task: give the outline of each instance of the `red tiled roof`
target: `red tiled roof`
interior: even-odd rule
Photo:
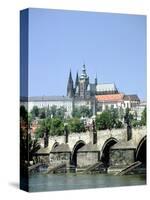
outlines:
[[[96,100],[99,101],[108,101],[106,102],[110,101],[114,101],[112,102],[117,101],[122,101],[124,96],[125,95],[120,93],[118,94],[112,94],[108,95],[110,94],[104,95],[96,95]]]

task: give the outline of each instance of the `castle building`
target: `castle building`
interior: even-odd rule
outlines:
[[[77,107],[85,106],[92,110],[93,115],[100,113],[107,109],[112,108],[121,108],[125,110],[128,106],[128,108],[132,108],[136,107],[140,104],[140,100],[137,95],[126,95],[122,93],[119,92],[115,84],[116,83],[98,83],[98,80],[96,76],[94,82],[95,83],[91,83],[88,74],[87,75],[85,64],[82,67],[82,71],[80,75],[79,75],[77,71],[75,82],[73,80],[71,71],[70,69],[69,76],[67,86],[67,95],[65,96],[48,96],[28,97],[28,98],[26,102],[28,101],[28,109],[29,113],[32,109],[34,105],[40,108],[46,107],[50,107],[54,105],[58,108],[63,107],[66,109],[66,116],[71,116],[74,108]]]

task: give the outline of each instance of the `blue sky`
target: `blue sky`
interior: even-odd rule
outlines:
[[[120,91],[129,94],[138,94],[141,99],[146,99],[146,17],[142,15],[132,15],[105,13],[86,12],[57,10],[41,9],[30,9],[29,12],[29,96],[54,95],[66,95],[66,89],[70,67],[71,69],[74,80],[77,70],[80,74],[83,63],[85,63],[88,75],[90,76],[90,82],[94,82],[95,74],[97,74],[99,84],[100,83],[109,83],[114,82]]]

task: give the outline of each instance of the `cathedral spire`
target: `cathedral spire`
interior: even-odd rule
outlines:
[[[75,88],[78,86],[79,82],[78,72],[77,71],[76,75]]]
[[[71,68],[70,70],[69,77],[67,87],[67,96],[72,97],[73,97],[74,93],[73,85],[73,81],[72,77]]]

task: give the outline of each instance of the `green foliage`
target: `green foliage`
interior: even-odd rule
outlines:
[[[56,112],[56,116],[61,119],[64,119],[65,115],[66,110],[67,112],[66,108],[62,107],[61,107],[57,109]]]
[[[114,129],[115,128],[119,128],[117,129],[122,128],[124,127],[123,123],[119,120],[118,119],[115,123]]]
[[[141,119],[141,123],[144,127],[146,125],[147,119],[147,111],[146,107],[145,107],[142,113]]]
[[[119,120],[119,116],[118,111],[117,109],[110,109],[112,110],[107,110],[103,112],[99,115],[96,118],[96,126],[98,130],[102,130],[109,129],[111,130],[113,128],[122,128],[123,126],[122,122]]]
[[[62,120],[58,118],[52,118],[51,123],[50,135],[60,135],[58,136],[63,135],[64,135],[64,125]]]
[[[33,118],[40,116],[39,115],[39,108],[37,106],[33,106],[33,107],[30,113],[31,113]]]
[[[136,128],[142,126],[142,125],[141,121],[136,120],[132,120],[132,127]]]
[[[40,146],[37,140],[33,140],[30,135],[29,133],[28,135],[28,121],[29,117],[27,111],[24,106],[21,106],[20,109],[21,124],[20,129],[20,153],[21,167],[27,165],[25,164],[27,160],[27,164],[28,162],[28,161],[32,160],[33,156],[33,155],[40,147]]]
[[[37,139],[33,139],[35,140],[31,139],[30,134],[28,137],[28,150],[27,150],[29,154],[29,161],[33,160],[33,157],[36,152],[40,149],[40,144],[39,144]]]
[[[77,133],[81,132],[85,132],[85,127],[83,122],[79,120],[81,119],[78,118],[73,118],[68,121],[68,125],[70,132],[79,132]]]
[[[49,111],[49,114],[53,116],[54,118],[56,115],[57,107],[55,105],[51,107]]]
[[[65,109],[62,105],[60,108],[57,108],[54,104],[53,106],[49,108],[50,107],[40,108],[36,107],[38,106],[34,106],[30,113],[29,113],[32,120],[36,118],[37,117],[41,119],[46,119],[48,117],[56,117],[62,119],[64,119],[65,115],[66,110],[67,112],[66,107]]]
[[[86,106],[81,106],[79,107],[75,107],[72,113],[72,116],[76,118],[85,117],[91,117],[92,115],[92,109],[90,109]]]
[[[47,131],[48,135],[63,135],[64,133],[64,126],[63,121],[59,118],[53,118],[47,117],[49,118],[43,119],[42,122],[41,120],[39,124],[40,124],[39,128],[36,129],[36,138],[40,138],[38,137],[42,138]]]
[[[39,111],[39,118],[41,119],[45,119],[46,117],[46,109],[44,108],[40,108]]]

